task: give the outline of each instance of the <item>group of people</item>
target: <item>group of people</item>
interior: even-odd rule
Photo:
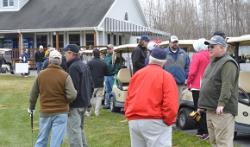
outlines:
[[[192,92],[195,110],[201,115],[201,119],[198,125],[197,135],[203,139],[209,138],[212,145],[222,147],[229,147],[233,145],[234,123],[234,119],[237,114],[237,101],[239,68],[237,62],[226,53],[227,43],[221,34],[217,33],[209,40],[202,38],[196,41],[193,46],[196,52],[192,57],[191,64],[189,57],[185,51],[179,47],[179,41],[177,36],[171,36],[169,42],[169,47],[163,49],[154,44],[148,53],[150,38],[144,35],[140,38],[138,46],[132,52],[133,75],[130,82],[124,108],[125,115],[128,120],[132,147],[155,147],[172,146],[172,125],[175,123],[178,110],[182,91],[186,84],[188,88]],[[84,114],[88,107],[92,104],[92,111],[96,116],[100,115],[100,110],[103,96],[105,91],[104,101],[105,109],[109,107],[114,76],[124,64],[124,59],[119,55],[114,61],[113,45],[109,44],[107,47],[107,54],[102,60],[100,57],[100,52],[97,48],[93,50],[93,54],[94,58],[86,64],[81,61],[79,55],[79,46],[70,43],[64,50],[66,65],[65,69],[61,66],[63,57],[57,50],[50,51],[47,59],[48,64],[47,68],[41,71],[36,78],[30,96],[30,112],[34,110],[38,97],[40,97],[40,109],[39,132],[36,147],[43,146],[47,146],[49,134],[51,130],[51,146],[60,146],[63,141],[64,135],[66,129],[71,147],[86,147],[87,143],[83,129],[84,123]]]
[[[109,44],[107,47],[108,54],[104,57],[104,60],[100,58],[100,52],[97,48],[93,50],[93,54],[94,58],[86,64],[80,59],[79,51],[80,47],[74,44],[69,44],[63,49],[64,56],[56,50],[48,50],[47,58],[43,58],[45,52],[41,46],[39,50],[35,55],[38,74],[33,85],[30,96],[30,102],[29,111],[30,113],[34,111],[38,96],[40,99],[40,108],[39,131],[38,138],[35,146],[40,147],[47,146],[49,135],[51,131],[51,139],[50,146],[59,146],[62,144],[66,128],[68,136],[70,147],[87,147],[87,143],[83,129],[84,123],[84,114],[91,105],[91,113],[94,112],[96,116],[100,116],[100,110],[102,103],[104,91],[106,91],[105,101],[106,107],[109,107],[109,101],[112,89],[114,75],[124,66],[125,60],[117,54],[113,54],[113,45]],[[63,67],[63,57],[65,60],[66,68]]]
[[[185,51],[179,47],[177,36],[171,36],[169,42],[169,47],[164,49],[156,47],[147,55],[147,45],[150,40],[147,36],[142,36],[138,46],[132,53],[132,57],[134,73],[131,79],[128,90],[125,106],[125,115],[128,120],[131,142],[131,147],[161,147],[172,146],[172,125],[175,123],[181,96],[181,93],[186,83],[188,89],[192,92],[195,110],[201,115],[201,119],[198,124],[197,136],[203,139],[209,139],[212,146],[217,147],[229,147],[233,146],[234,127],[234,121],[237,114],[238,100],[238,86],[239,68],[237,62],[230,56],[226,53],[227,49],[227,45],[225,39],[225,34],[221,32],[215,32],[210,40],[202,38],[196,41],[193,45],[196,52],[192,57],[191,64],[189,57]],[[148,64],[144,64],[148,56],[149,61]]]

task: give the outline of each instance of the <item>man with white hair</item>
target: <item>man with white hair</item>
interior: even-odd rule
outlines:
[[[35,58],[37,73],[39,73],[42,69],[43,63],[45,55],[43,46],[41,44],[39,47],[39,52],[38,50],[35,54]]]
[[[68,73],[64,72],[64,71],[60,66],[62,58],[61,54],[55,50],[50,53],[49,58],[49,66],[44,70],[40,72],[36,78],[30,94],[30,103],[29,112],[34,111],[38,96],[40,97],[40,111],[39,128],[39,132],[37,141],[35,147],[46,147],[48,143],[48,138],[51,134],[50,146],[56,147],[60,147],[63,142],[63,140],[67,124],[69,107],[69,103],[73,101],[77,97],[77,92],[74,87],[72,80]]]
[[[175,123],[178,110],[178,93],[176,83],[172,75],[164,70],[162,68],[166,61],[166,52],[160,48],[156,48],[152,50],[149,60],[149,64],[145,67],[135,73],[132,78],[130,82],[126,99],[125,106],[125,115],[129,122],[129,126],[131,142],[131,147],[172,147],[172,127],[171,125]]]
[[[209,40],[205,41],[205,43],[208,47],[209,53],[211,60],[205,71],[201,85],[200,93],[200,97],[198,103],[199,111],[206,110],[207,116],[207,124],[210,142],[213,147],[233,147],[234,129],[235,117],[238,113],[238,85],[239,71],[239,67],[236,61],[230,56],[226,53],[226,49],[227,45],[224,38],[220,36],[216,35]]]

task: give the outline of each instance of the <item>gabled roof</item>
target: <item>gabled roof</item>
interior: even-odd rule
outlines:
[[[0,12],[0,30],[7,30],[30,29],[34,29],[57,28],[72,28],[77,27],[75,28],[86,27],[93,27],[98,26],[101,21],[106,13],[109,9],[115,0],[30,0],[20,11],[16,12]]]

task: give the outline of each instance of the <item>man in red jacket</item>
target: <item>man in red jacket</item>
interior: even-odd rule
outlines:
[[[149,64],[145,67],[135,73],[131,79],[126,100],[125,107],[125,115],[129,122],[129,126],[131,142],[131,147],[161,147],[172,146],[172,129],[171,125],[176,122],[176,117],[178,110],[178,92],[175,80],[171,74],[167,72],[162,68],[166,61],[166,53],[163,49],[159,48],[154,48],[149,58]]]

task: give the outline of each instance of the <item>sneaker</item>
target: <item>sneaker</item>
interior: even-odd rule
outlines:
[[[196,137],[201,138],[202,136],[202,134],[198,133],[197,132]]]
[[[203,140],[208,140],[209,138],[209,134],[203,134],[201,138]]]

